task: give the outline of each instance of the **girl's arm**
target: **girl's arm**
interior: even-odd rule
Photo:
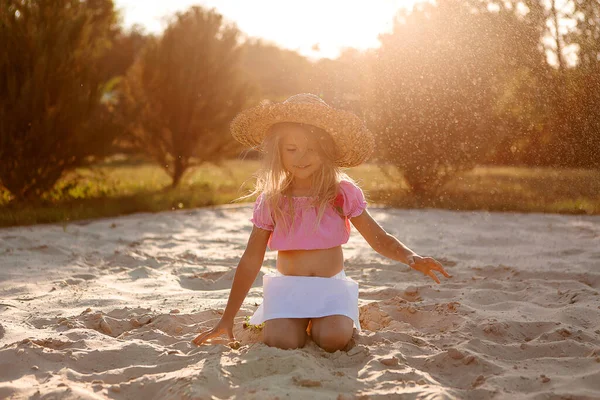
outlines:
[[[233,320],[240,308],[251,286],[259,272],[263,262],[269,237],[272,232],[254,226],[249,238],[247,246],[241,258],[235,273],[227,305],[222,318]]]
[[[422,257],[410,249],[393,236],[387,233],[372,217],[366,209],[358,216],[351,218],[351,222],[375,251],[384,256],[397,261],[404,263],[430,277],[437,283],[441,283],[433,271],[441,272],[445,277],[452,277],[443,268],[439,262],[430,257]]]
[[[235,273],[228,301],[224,312],[220,320],[215,327],[197,336],[193,341],[196,345],[201,345],[207,339],[227,333],[230,339],[234,340],[233,330],[234,318],[241,306],[262,265],[269,237],[272,232],[254,226],[249,238],[247,246],[240,260]]]

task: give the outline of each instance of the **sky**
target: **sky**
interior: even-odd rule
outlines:
[[[278,0],[114,0],[117,8],[121,11],[124,26],[128,28],[135,24],[141,25],[148,33],[160,33],[167,25],[165,17],[172,16],[175,12],[184,11],[193,5],[201,5],[207,8],[214,8],[228,19],[236,24],[239,29],[249,36],[262,38],[288,49],[295,50],[311,59],[326,58],[336,58],[344,48],[351,47],[362,50],[379,46],[378,35],[392,30],[392,22],[398,10],[402,8],[412,8],[415,3],[428,0],[306,0],[300,1]],[[548,60],[552,65],[556,65],[556,57],[552,50],[555,44],[550,37],[545,37],[544,42],[547,47]],[[572,65],[577,61],[573,47],[565,49],[566,64]],[[561,32],[567,32],[574,22],[562,18],[559,24]],[[557,8],[563,7],[567,0],[557,0]]]
[[[186,9],[195,4],[215,9],[228,19],[236,23],[237,27],[246,34],[252,37],[260,37],[286,48],[294,50],[310,58],[335,58],[344,47],[363,49],[377,47],[379,43],[377,38],[380,33],[391,30],[393,18],[401,7],[413,8],[414,3],[423,0],[311,0],[295,1],[271,0],[115,0],[116,7],[122,10],[124,26],[129,27],[136,23],[142,25],[147,32],[156,33],[161,32],[165,27],[164,17]]]

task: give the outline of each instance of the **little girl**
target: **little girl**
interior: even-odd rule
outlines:
[[[251,325],[265,322],[262,339],[267,345],[287,349],[303,347],[309,335],[318,346],[329,352],[344,349],[352,337],[354,326],[360,331],[358,312],[358,283],[345,275],[342,247],[349,239],[351,222],[376,252],[403,263],[439,282],[434,270],[451,277],[435,259],[418,255],[385,231],[368,213],[362,190],[340,168],[359,165],[369,157],[374,147],[372,135],[357,116],[348,112],[332,108],[315,95],[298,94],[281,103],[261,105],[243,112],[234,119],[231,126],[232,135],[239,141],[264,152],[265,167],[258,176],[255,194],[259,193],[253,212],[253,228],[245,251],[237,267],[226,309],[215,327],[197,336],[192,342],[198,345],[210,338],[226,333],[234,341],[233,329],[234,319],[262,265],[267,245],[272,250],[278,250],[275,272],[263,275],[263,302],[250,319]]]

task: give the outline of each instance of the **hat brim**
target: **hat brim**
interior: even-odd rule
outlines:
[[[371,133],[357,116],[350,112],[333,108],[325,105],[310,103],[276,103],[256,106],[242,112],[235,117],[231,124],[231,132],[235,139],[244,144],[254,148],[260,145],[268,133],[271,126],[277,123],[286,122],[291,122],[309,124],[325,130],[333,139],[337,149],[337,159],[333,161],[340,167],[350,167],[358,165],[367,160],[373,152],[374,144],[374,139]]]

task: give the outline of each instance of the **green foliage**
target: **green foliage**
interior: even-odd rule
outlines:
[[[256,332],[260,331],[264,328],[265,324],[265,322],[264,322],[260,324],[250,324],[250,316],[245,316],[243,326],[244,329],[250,329]]]
[[[0,190],[0,226],[22,225],[52,222],[66,222],[82,219],[115,216],[138,212],[155,212],[185,209],[230,203],[247,191],[251,172],[259,166],[255,162],[236,162],[230,161],[220,167],[209,164],[194,168],[186,176],[179,187],[173,190],[165,190],[165,186],[169,184],[170,178],[163,169],[144,159],[123,159],[119,157],[112,157],[106,161],[89,167],[78,168],[68,173],[47,193],[37,201],[25,203],[10,203],[10,193]]]
[[[172,178],[172,187],[178,185],[184,173],[190,166],[208,161],[218,161],[237,152],[239,148],[228,133],[229,122],[240,111],[246,95],[246,87],[241,81],[239,70],[240,49],[237,43],[238,31],[235,27],[224,24],[222,16],[213,11],[207,11],[200,7],[193,7],[186,12],[177,14],[161,38],[149,40],[140,57],[130,70],[124,82],[120,110],[121,122],[137,147],[157,161]]]
[[[404,175],[414,193],[424,197],[435,197],[444,184],[462,171],[467,171],[486,160],[490,153],[502,140],[519,134],[518,120],[520,116],[511,114],[513,97],[506,94],[512,87],[515,75],[534,66],[543,65],[542,53],[536,48],[538,41],[537,32],[519,20],[513,11],[501,10],[492,13],[476,3],[443,0],[434,5],[427,3],[416,6],[412,12],[401,11],[396,19],[392,33],[380,36],[382,44],[373,61],[373,74],[368,95],[367,118],[376,134],[379,146],[376,155],[378,161],[395,165]],[[502,108],[496,107],[499,99],[509,103]],[[528,89],[521,84],[519,97]],[[527,57],[528,63],[521,62]]]
[[[546,187],[560,181],[550,179],[539,187],[511,186],[512,178],[471,182],[474,191],[460,185],[475,165],[486,164],[600,168],[600,4],[595,0],[574,1],[576,30],[553,40],[560,45],[577,44],[580,63],[573,68],[550,68],[544,52],[555,51],[541,39],[552,34],[552,11],[543,0],[493,2],[441,0],[398,13],[393,32],[381,35],[381,48],[363,52],[347,48],[337,60],[310,61],[297,53],[252,38],[239,45],[239,32],[215,12],[196,7],[175,16],[161,37],[146,36],[137,28],[125,33],[118,29],[112,0],[0,0],[0,207],[5,206],[0,223],[34,223],[132,212],[184,208],[227,202],[239,196],[241,174],[247,179],[254,167],[227,174],[207,162],[219,163],[241,150],[228,133],[228,123],[239,110],[266,98],[279,101],[297,92],[319,93],[329,104],[356,112],[378,136],[376,158],[382,169],[370,164],[353,171],[364,179],[375,200],[401,206],[597,213],[597,202],[586,188],[599,189],[588,175],[579,177],[585,188],[570,181],[566,186],[572,193],[554,193]],[[134,161],[81,168],[116,150],[130,152],[144,150],[165,170]],[[162,188],[182,182],[183,188],[170,194]]]
[[[518,76],[519,84],[511,89],[509,103],[502,101],[502,106],[509,105],[508,117],[518,117],[518,123],[514,124],[521,133],[513,140],[505,140],[495,150],[491,162],[507,165],[548,166],[563,168],[600,168],[600,115],[597,111],[600,106],[600,5],[597,0],[581,0],[570,2],[567,8],[561,7],[557,1],[526,0],[522,2],[528,11],[521,18],[533,32],[537,32],[539,47],[552,54],[558,59],[558,68],[538,68],[529,64],[527,76]],[[569,67],[558,49],[563,49],[569,45],[577,45],[577,65]],[[554,22],[563,16],[570,18],[578,24],[566,34],[555,31]],[[524,52],[518,60],[522,64],[529,61],[528,52]],[[522,36],[516,36],[515,42],[522,42]],[[551,47],[547,43],[549,38],[553,41]],[[572,6],[573,12],[567,11]]]
[[[240,62],[243,67],[242,72],[246,81],[251,83],[254,89],[252,95],[246,102],[250,105],[258,104],[261,100],[268,99],[272,101],[283,101],[290,96],[298,93],[307,92],[319,93],[318,87],[320,75],[315,70],[315,65],[303,56],[294,51],[285,49],[258,39],[248,39],[243,43]]]
[[[83,219],[118,216],[138,212],[153,212],[182,210],[212,205],[229,204],[249,190],[251,174],[260,165],[255,161],[226,161],[220,166],[205,164],[192,170],[175,190],[164,190],[170,179],[163,169],[146,160],[112,158],[104,162],[87,168],[78,168],[59,181],[54,190],[47,194],[39,203],[7,204],[7,192],[0,190],[0,226],[25,225],[40,223],[68,223]],[[415,197],[397,170],[389,166],[382,167],[372,164],[365,164],[347,171],[361,185],[371,206],[382,204],[403,208],[438,208],[454,210],[479,210],[600,214],[600,171],[586,170],[558,170],[547,168],[479,167],[457,176],[443,187],[440,196],[430,199]]]
[[[580,0],[573,3],[577,14],[577,26],[575,32],[566,38],[566,43],[576,43],[579,48],[578,54],[579,62],[575,73],[570,77],[575,83],[575,92],[571,98],[572,102],[568,110],[572,117],[569,122],[573,127],[573,132],[568,141],[573,151],[572,158],[568,161],[570,166],[600,168],[600,32],[600,3],[596,0]]]
[[[116,132],[109,119],[110,110],[100,103],[103,71],[95,64],[109,49],[111,30],[116,21],[112,0],[81,1],[69,0],[46,0],[32,1],[2,0],[0,7],[0,161],[0,183],[18,200],[29,200],[40,197],[54,186],[64,172],[84,163],[91,157],[99,157],[106,154]]]

